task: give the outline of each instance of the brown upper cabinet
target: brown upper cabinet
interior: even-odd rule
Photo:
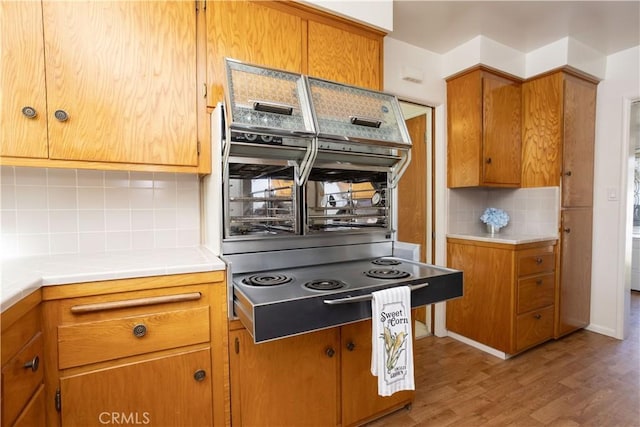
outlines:
[[[586,77],[581,77],[565,71],[558,71],[528,81],[523,84],[523,144],[522,187],[561,186],[562,200],[562,207],[585,207],[592,206],[593,198],[593,176],[595,133],[595,109],[597,81]]]
[[[519,187],[521,174],[521,82],[516,78],[481,67],[477,67],[447,80],[448,184],[449,188],[486,186],[499,187]]]
[[[2,92],[6,95],[0,110],[0,153],[3,163],[47,167],[80,167],[141,169],[150,164],[158,170],[195,170],[198,164],[196,33],[197,11],[194,2],[165,2],[1,2],[0,8]]]
[[[251,1],[247,0],[231,1],[215,0],[207,3],[207,78],[208,86],[207,105],[212,107],[222,100],[225,79],[224,58],[227,57],[254,64],[299,73],[304,73],[312,76],[378,90],[382,88],[382,54],[384,33],[313,9],[307,6],[292,2]]]

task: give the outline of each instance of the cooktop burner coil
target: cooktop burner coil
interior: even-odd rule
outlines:
[[[256,286],[273,286],[285,284],[291,282],[293,278],[284,274],[271,274],[265,273],[263,274],[258,274],[247,277],[243,279],[243,283],[247,285]]]
[[[313,280],[304,284],[305,287],[312,290],[326,291],[339,289],[344,287],[345,285],[344,283],[338,280],[330,279],[320,279],[316,280]]]
[[[410,273],[394,269],[373,269],[366,272],[365,271],[365,275],[372,278],[383,279],[400,279],[409,277]]]
[[[400,265],[401,261],[393,259],[387,258],[380,258],[373,260],[371,263],[375,265],[384,266]]]

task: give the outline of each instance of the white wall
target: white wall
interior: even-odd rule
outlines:
[[[627,213],[631,208],[627,202],[626,194],[628,166],[626,160],[629,151],[625,125],[623,105],[630,100],[640,97],[640,46],[608,56],[606,66],[606,77],[598,86],[596,110],[596,137],[594,183],[594,207],[592,289],[591,322],[589,329],[619,338],[623,338],[622,320],[624,313],[623,294],[628,287],[626,280],[626,267],[625,252],[626,240],[631,233],[625,220]],[[617,192],[618,200],[610,202],[607,198],[607,189],[613,189]]]

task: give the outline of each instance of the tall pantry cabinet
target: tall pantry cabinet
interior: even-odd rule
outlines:
[[[587,326],[590,320],[592,240],[593,179],[595,132],[595,108],[597,81],[570,69],[566,68],[526,81],[523,85],[523,138],[522,187],[560,186],[561,199],[560,220],[559,282],[557,290],[556,318],[554,334],[556,338]]]

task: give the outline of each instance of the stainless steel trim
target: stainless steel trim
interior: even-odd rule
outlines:
[[[365,301],[372,300],[373,297],[371,293],[367,295],[364,295],[352,297],[342,298],[331,300],[323,300],[324,304],[334,305],[341,304],[345,304]],[[429,282],[421,284],[410,286],[410,291],[415,291],[429,286]]]
[[[391,174],[389,174],[388,185],[391,189],[395,188],[408,167],[411,161],[411,150],[403,151],[402,161],[393,166]]]

